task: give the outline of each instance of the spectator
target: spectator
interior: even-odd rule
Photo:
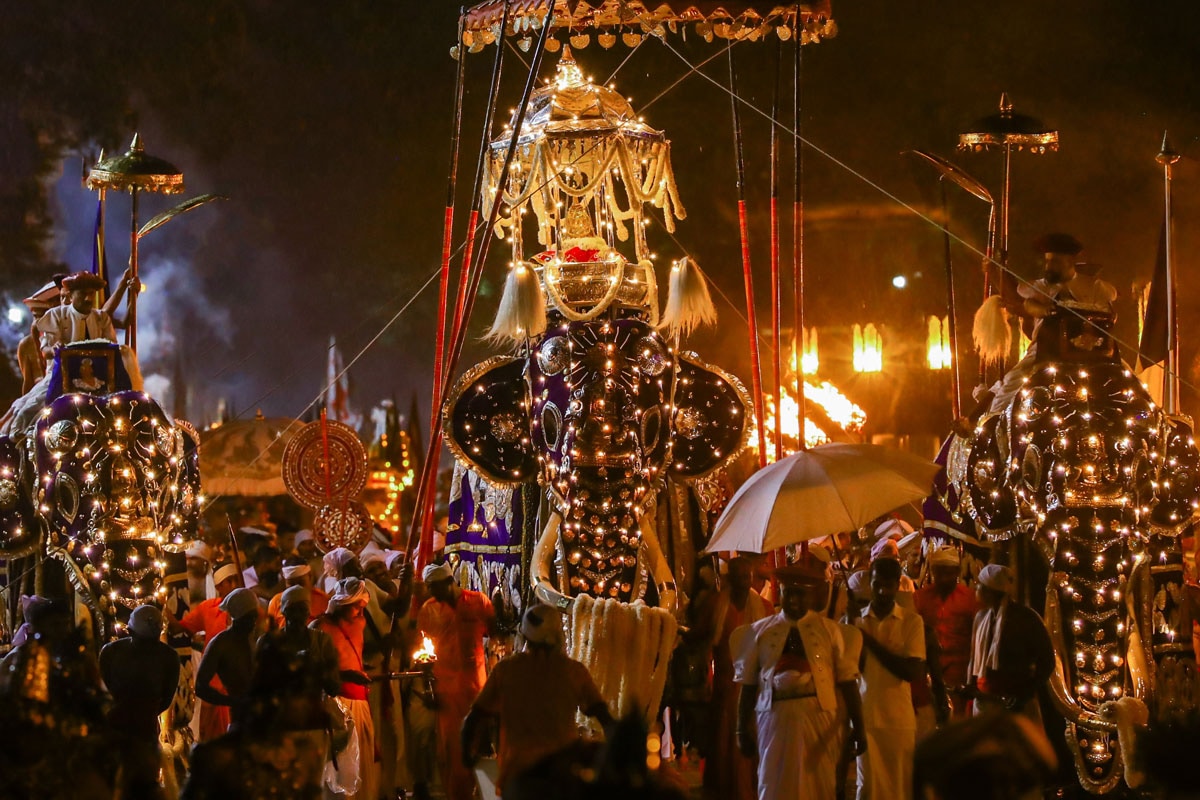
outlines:
[[[121,739],[124,791],[125,797],[148,798],[161,796],[158,778],[160,765],[158,716],[171,706],[179,681],[180,664],[177,652],[161,640],[164,623],[162,612],[154,606],[144,604],[133,610],[128,623],[130,637],[109,642],[101,649],[99,662],[101,677],[113,700],[108,719],[114,731]]]

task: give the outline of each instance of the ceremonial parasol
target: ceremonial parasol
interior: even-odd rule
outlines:
[[[462,44],[474,53],[499,40],[502,26],[505,35],[517,37],[519,46],[526,50],[532,42],[532,33],[541,28],[549,6],[553,4],[551,31],[568,33],[570,45],[580,50],[590,44],[594,32],[596,42],[606,49],[619,42],[635,48],[646,35],[660,36],[692,28],[695,34],[711,42],[714,37],[731,40],[758,40],[773,31],[784,41],[792,37],[799,12],[802,39],[806,42],[836,36],[829,0],[817,0],[805,3],[782,3],[777,1],[716,0],[487,0],[467,10],[461,20]],[[562,43],[552,38],[546,45],[551,52],[557,50]]]
[[[290,418],[260,418],[223,423],[218,427],[201,431],[200,467],[204,489],[207,495],[266,496],[283,495],[287,493],[281,470],[285,446],[302,426]]]
[[[1035,117],[1014,112],[1014,106],[1007,93],[1002,93],[998,112],[979,119],[970,126],[969,130],[959,135],[958,150],[973,152],[985,152],[995,149],[1002,149],[1004,156],[1004,175],[999,212],[999,256],[1001,264],[1007,264],[1009,223],[1009,206],[1011,179],[1011,158],[1013,150],[1041,154],[1058,151],[1060,134]]]
[[[935,463],[915,455],[876,445],[831,443],[793,454],[756,472],[739,489],[721,515],[705,551],[767,552],[789,545],[860,528],[878,516],[904,504],[927,496],[939,467]]]
[[[181,193],[184,189],[182,171],[166,160],[147,154],[144,150],[139,134],[135,133],[129,149],[125,154],[102,160],[91,171],[86,182],[89,189],[100,190],[102,197],[109,188],[121,191],[129,190],[131,197],[131,231],[130,264],[132,278],[136,281],[138,277],[138,243],[139,239],[138,210],[139,191],[151,191],[166,194]],[[131,291],[128,300],[126,343],[136,351],[136,291]]]

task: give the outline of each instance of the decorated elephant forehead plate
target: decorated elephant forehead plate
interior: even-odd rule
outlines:
[[[354,431],[349,426],[333,421],[316,421],[306,425],[287,443],[282,460],[282,475],[285,486],[296,501],[309,508],[319,508],[334,499],[357,497],[365,488],[367,480],[367,452]]]
[[[544,452],[550,477],[574,464],[638,469],[649,464],[660,465],[666,453],[665,418],[673,376],[672,351],[653,328],[640,319],[570,322],[551,329],[538,344],[529,371],[533,402],[531,422],[534,446]]]

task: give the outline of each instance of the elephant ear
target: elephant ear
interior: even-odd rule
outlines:
[[[530,418],[527,387],[524,374],[526,360],[514,357],[496,357],[480,363],[463,375],[452,389],[443,413],[443,428],[448,445],[457,460],[498,487],[514,487],[536,477],[537,460],[530,436]]]
[[[670,466],[671,474],[687,482],[699,480],[736,459],[749,444],[752,418],[752,404],[746,389],[738,379],[718,368],[701,361],[695,353],[681,351],[674,398],[673,442]]]

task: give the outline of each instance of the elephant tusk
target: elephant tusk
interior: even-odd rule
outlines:
[[[673,574],[663,552],[656,530],[656,515],[653,505],[642,514],[640,524],[642,539],[645,546],[645,554],[649,571],[655,582],[659,593],[659,606],[672,613],[677,610],[677,593]]]
[[[554,553],[563,517],[557,512],[552,512],[548,521],[533,550],[531,561],[532,583],[536,596],[543,602],[563,610],[570,608],[574,600],[555,589],[551,579]]]

